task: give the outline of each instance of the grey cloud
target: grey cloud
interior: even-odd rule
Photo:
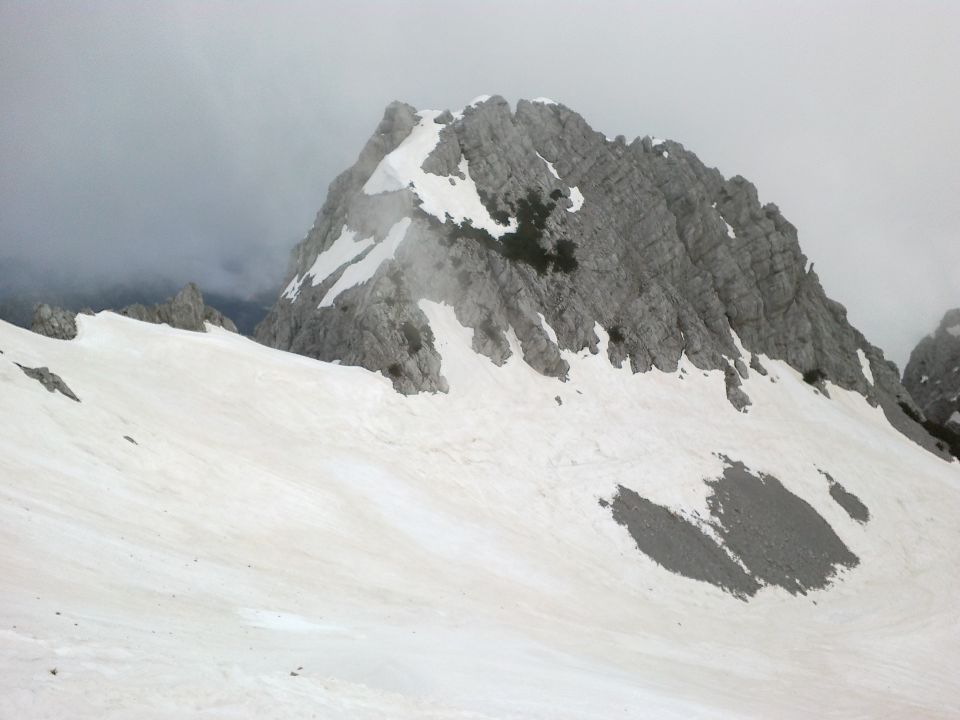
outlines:
[[[217,291],[246,295],[279,284],[289,248],[307,231],[333,177],[351,164],[390,100],[402,99],[420,107],[458,107],[479,93],[499,93],[512,100],[543,95],[565,102],[610,136],[655,134],[677,139],[727,175],[743,173],[798,226],[803,246],[831,295],[848,306],[852,321],[901,364],[917,338],[934,327],[944,308],[960,304],[960,146],[953,137],[960,124],[960,98],[952,89],[960,59],[960,11],[951,3],[711,3],[555,2],[148,3],[0,3],[0,261],[25,263],[44,275],[98,283],[159,274],[178,282],[193,279]]]

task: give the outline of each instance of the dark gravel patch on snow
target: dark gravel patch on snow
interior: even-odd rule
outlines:
[[[712,491],[707,501],[711,516],[700,523],[643,498],[631,489],[621,486],[611,502],[601,500],[601,504],[610,508],[615,520],[626,528],[642,552],[670,571],[689,578],[709,582],[742,599],[752,596],[764,585],[779,586],[793,594],[801,594],[828,586],[840,568],[854,568],[860,561],[846,546],[823,517],[806,501],[786,489],[776,477],[762,473],[753,474],[743,463],[721,456],[726,466],[721,477],[705,481]],[[835,483],[846,502],[853,499],[851,517],[857,518],[868,511],[854,496]],[[832,484],[830,494],[837,498]]]

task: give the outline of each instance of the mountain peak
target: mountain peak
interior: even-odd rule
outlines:
[[[895,426],[931,446],[903,409],[916,410],[893,365],[848,322],[845,308],[828,298],[797,242],[797,231],[774,204],[761,205],[754,185],[738,175],[728,180],[679,143],[650,137],[609,140],[568,107],[543,98],[519,101],[514,111],[502,96],[481,96],[457,112],[416,109],[393,102],[355,165],[336,179],[314,227],[294,251],[286,286],[256,334],[260,342],[325,360],[360,366],[386,375],[401,393],[449,390],[421,300],[452,306],[460,323],[473,331],[473,348],[499,366],[516,351],[535,371],[564,380],[569,369],[563,353],[598,352],[602,334],[609,363],[638,372],[676,372],[682,356],[702,371],[722,370],[731,406],[746,412],[752,400],[738,385],[752,372],[747,366],[756,354],[786,362],[797,371],[860,393],[883,408]]]

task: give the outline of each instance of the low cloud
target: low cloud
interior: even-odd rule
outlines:
[[[899,363],[948,306],[960,305],[960,203],[960,147],[953,136],[960,125],[960,97],[950,91],[960,62],[959,12],[952,4],[796,4],[582,3],[557,1],[548,3],[372,2],[342,3],[4,3],[0,17],[0,269],[18,267],[21,280],[97,284],[161,277],[243,297],[280,285],[289,250],[308,230],[333,178],[352,163],[390,100],[402,99],[420,107],[457,107],[479,93],[499,93],[511,100],[546,95],[568,104],[609,136],[654,134],[679,140],[728,176],[739,173],[758,184],[762,200],[777,202],[798,231],[830,295],[847,305],[852,321]]]

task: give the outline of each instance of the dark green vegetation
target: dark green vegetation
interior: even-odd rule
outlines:
[[[477,191],[481,201],[490,214],[492,218],[497,224],[505,226],[509,225],[510,216],[507,211],[499,208],[495,197],[478,188]]]
[[[815,385],[820,382],[826,380],[827,376],[825,372],[818,368],[814,368],[803,373],[803,381],[811,385]]]
[[[514,204],[508,201],[508,205],[515,210],[518,226],[515,232],[505,234],[498,240],[485,230],[473,227],[472,222],[468,220],[461,224],[452,224],[448,232],[449,242],[472,240],[514,262],[527,264],[541,275],[549,271],[571,273],[577,269],[578,263],[575,256],[576,244],[570,240],[562,239],[557,242],[554,250],[548,250],[541,245],[547,220],[556,205],[555,201],[544,202],[536,189],[530,189],[525,197],[521,198]],[[499,209],[494,198],[484,193],[480,195],[496,223],[505,224],[509,221],[509,214]]]

